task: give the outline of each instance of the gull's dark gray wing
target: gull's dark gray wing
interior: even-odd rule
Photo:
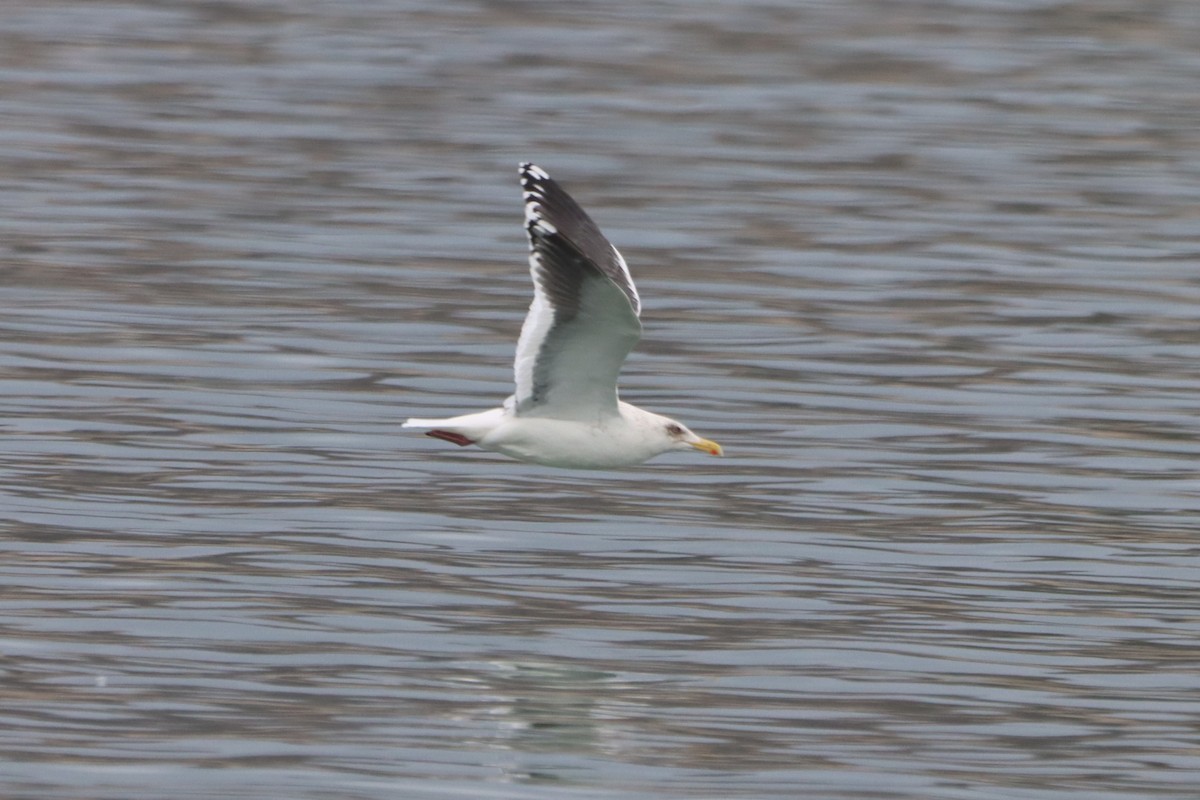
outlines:
[[[640,301],[626,263],[589,216],[546,172],[530,163],[522,163],[520,171],[525,207],[525,225],[530,244],[530,263],[535,295],[520,335],[515,362],[516,390],[513,399],[516,414],[579,420],[593,419],[617,413],[617,378],[624,359],[640,337]]]

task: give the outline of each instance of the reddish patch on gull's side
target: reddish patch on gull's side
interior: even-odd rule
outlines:
[[[475,443],[468,438],[458,433],[441,430],[426,431],[426,435],[453,443],[459,446],[467,446]]]

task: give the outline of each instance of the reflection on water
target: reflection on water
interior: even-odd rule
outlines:
[[[54,3],[6,13],[0,67],[4,178],[3,450],[0,455],[3,795],[16,797],[669,798],[1190,798],[1199,779],[1195,606],[1200,308],[1196,224],[1200,13],[1188,2],[1004,2],[638,5],[273,4]],[[645,299],[647,337],[625,371],[628,399],[687,419],[729,447],[724,461],[669,455],[635,471],[565,474],[401,433],[400,419],[489,406],[508,390],[511,353],[528,298],[515,163],[528,157],[546,165],[586,203],[628,257]]]

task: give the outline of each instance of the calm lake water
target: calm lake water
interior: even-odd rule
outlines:
[[[816,800],[1191,800],[1200,780],[1200,7],[1191,0],[848,0],[844,2],[403,2],[63,0],[8,4],[0,14],[0,286],[4,298],[0,355],[0,794],[7,800],[157,800],[161,798],[628,800],[807,797]],[[674,453],[634,470],[586,473],[529,466],[400,431],[402,419],[488,408],[509,392],[511,355],[529,294],[516,163],[537,161],[581,199],[628,258],[644,298],[645,340],[624,371],[624,395],[725,444],[727,459]]]

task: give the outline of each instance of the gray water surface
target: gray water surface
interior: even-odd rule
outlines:
[[[0,795],[26,799],[311,798],[1058,800],[1192,799],[1200,782],[1200,546],[1200,6],[1188,0],[969,0],[814,2],[106,2],[11,3],[0,15],[0,337]],[[624,370],[624,398],[680,419],[726,446],[726,459],[673,453],[635,470],[585,473],[547,470],[410,434],[399,421],[491,407],[509,392],[512,350],[529,295],[515,164],[537,161],[586,205],[629,260],[644,300],[645,339]]]

